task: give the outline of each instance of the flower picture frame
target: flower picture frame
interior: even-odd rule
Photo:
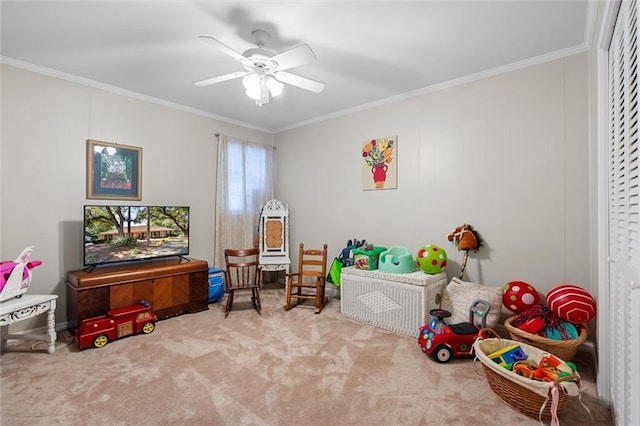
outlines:
[[[142,148],[94,140],[87,140],[87,160],[86,164],[87,176],[87,199],[131,200],[136,201],[141,201]]]
[[[379,138],[372,138],[363,143],[361,152],[362,164],[362,180],[363,190],[372,190],[397,189],[397,136],[390,136]]]

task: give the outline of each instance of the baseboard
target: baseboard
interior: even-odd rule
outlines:
[[[62,340],[68,343],[73,341],[74,340],[73,336],[69,330],[65,329],[60,333],[62,337]]]
[[[31,346],[32,351],[33,350],[41,351],[47,348],[41,344],[47,342],[47,336],[48,328],[45,326],[41,326],[30,329],[17,331],[10,333],[9,334],[7,341],[10,342],[14,340],[24,340],[35,341]],[[74,343],[74,336],[68,329],[68,322],[62,322],[55,325],[56,337],[56,343],[55,341],[56,350]],[[24,335],[26,339],[19,339],[19,335]]]
[[[593,366],[595,377],[599,376],[598,375],[598,363],[597,352],[596,347],[594,342],[590,340],[585,340],[578,348],[578,352],[586,355],[590,357]]]
[[[48,331],[46,326],[36,327],[36,328],[18,331],[13,332],[10,334],[44,334]],[[66,320],[65,322],[55,323],[55,332],[63,332],[68,330],[69,323]]]
[[[339,301],[340,297],[340,289],[334,285],[330,283],[327,283],[325,287],[325,293],[328,297],[338,299]]]

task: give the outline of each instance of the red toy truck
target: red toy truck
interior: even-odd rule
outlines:
[[[133,334],[137,334],[141,333],[148,334],[154,331],[155,327],[155,323],[158,319],[156,314],[152,312],[149,304],[141,300],[140,304],[110,310],[106,315],[86,319],[81,322],[80,326],[76,332],[74,339],[79,349],[83,349],[92,346],[99,348],[103,347],[110,341]]]

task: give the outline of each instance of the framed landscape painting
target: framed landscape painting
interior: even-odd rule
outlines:
[[[87,140],[87,199],[141,200],[141,183],[142,149],[143,148],[93,140]]]

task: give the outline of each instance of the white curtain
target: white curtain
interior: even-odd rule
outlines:
[[[258,246],[258,228],[260,209],[269,200],[273,198],[274,176],[274,160],[273,147],[239,139],[220,134],[218,144],[218,154],[216,200],[214,261],[215,267],[224,268],[224,249],[229,248],[249,248]]]

